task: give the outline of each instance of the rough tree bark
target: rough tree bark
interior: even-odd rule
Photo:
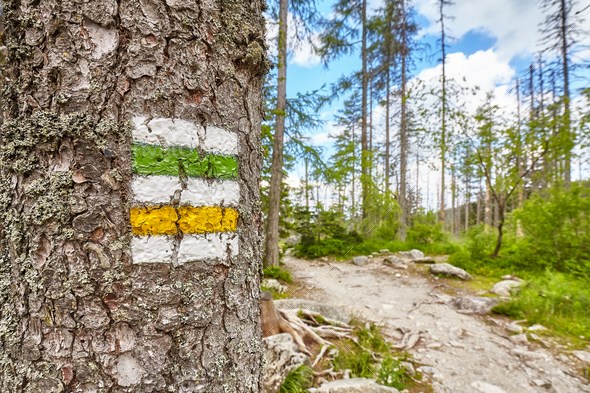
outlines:
[[[260,392],[261,338],[259,300],[259,279],[262,226],[259,205],[261,82],[265,69],[263,1],[113,0],[3,0],[8,46],[8,80],[3,84],[1,101],[5,120],[0,136],[0,212],[1,216],[0,305],[0,391],[13,393],[106,392]],[[168,143],[195,130],[190,155],[161,171],[176,171],[177,189],[168,204],[172,215],[181,214],[183,199],[190,190],[192,171],[207,170],[203,184],[215,188],[232,173],[232,159],[240,165],[232,181],[237,188],[235,209],[216,209],[240,215],[229,242],[215,247],[216,233],[205,235],[209,245],[188,254],[182,249],[189,237],[180,220],[171,222],[172,236],[158,237],[149,226],[141,239],[132,218],[138,195],[135,180],[147,179],[138,174],[136,150],[132,142],[140,129],[164,151]],[[223,151],[222,137],[237,141],[235,155],[204,156],[204,149],[214,142]],[[155,254],[164,254],[166,250],[154,248],[143,253],[132,245],[157,240],[171,245],[170,254],[154,261]],[[233,225],[236,221],[225,214],[219,226]],[[191,166],[196,154],[199,166],[209,160],[206,169]],[[159,192],[167,186],[162,184],[148,191]],[[144,208],[152,213],[161,208]]]
[[[269,210],[267,219],[266,236],[266,250],[264,264],[266,266],[278,266],[279,262],[279,223],[283,168],[283,155],[285,124],[286,100],[287,66],[287,56],[288,0],[280,0],[278,44],[278,66],[277,95],[276,118],[276,127],[274,135],[272,160],[271,179],[269,191]]]

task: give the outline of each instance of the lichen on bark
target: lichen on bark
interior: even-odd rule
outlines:
[[[0,213],[4,222],[0,230],[0,391],[20,393],[73,392],[258,392],[261,356],[258,306],[259,290],[261,222],[258,184],[260,169],[261,76],[265,70],[262,1],[190,0],[64,0],[4,1],[8,60],[2,83],[2,109],[5,122],[0,131]],[[238,133],[240,144],[237,180],[240,186],[239,257],[175,266],[163,264],[133,265],[129,250],[130,181],[132,172],[129,120],[135,116],[181,118],[204,127],[214,126]]]

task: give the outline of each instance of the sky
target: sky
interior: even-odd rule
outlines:
[[[447,14],[453,16],[446,21],[451,38],[447,59],[448,74],[458,80],[465,78],[467,86],[480,86],[480,94],[470,100],[474,110],[488,91],[493,91],[499,106],[509,107],[515,103],[513,88],[515,76],[523,76],[542,47],[540,43],[542,36],[539,27],[544,20],[538,0],[455,0],[455,4],[447,7]],[[334,82],[341,76],[361,68],[360,52],[341,58],[325,67],[313,52],[311,45],[304,43],[295,48],[288,64],[288,97],[300,92],[312,91]],[[412,71],[413,78],[420,78],[432,84],[437,83],[441,70],[440,55],[436,53],[436,43],[439,33],[437,0],[414,0],[413,4],[420,29],[418,34],[422,42],[431,45],[430,54],[422,55],[422,59],[418,59]],[[331,121],[341,103],[337,102],[319,114],[327,122],[322,128],[308,132],[312,143],[323,147],[329,155],[331,148],[330,134],[339,132]],[[573,12],[586,21],[580,26],[588,32],[581,37],[581,44],[590,47],[590,0],[578,0]],[[572,61],[579,63],[590,61],[590,48],[576,54]],[[590,78],[590,71],[581,71],[575,86],[588,85]],[[333,1],[320,1],[320,11],[328,17]],[[289,183],[296,186],[301,173],[296,169],[289,177]],[[375,11],[381,4],[382,0],[369,0],[369,8]],[[436,181],[435,170],[427,181]],[[421,188],[436,189],[436,183]],[[433,199],[430,204],[437,203],[431,195],[424,199]],[[274,28],[270,26],[268,35],[273,35]],[[379,107],[374,114],[379,117]]]

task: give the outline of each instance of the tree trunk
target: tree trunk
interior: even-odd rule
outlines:
[[[287,44],[288,0],[280,0],[279,21],[278,50],[278,66],[276,120],[273,147],[270,187],[269,190],[269,209],[266,226],[266,249],[264,263],[266,267],[279,265],[279,223],[283,168],[283,152],[285,123],[286,101],[287,63]]]
[[[439,0],[439,5],[441,29],[441,46],[442,68],[442,74],[441,81],[442,85],[441,102],[441,145],[440,143],[441,165],[440,206],[440,220],[445,226],[445,208],[446,210],[445,201],[445,187],[446,151],[447,148],[446,143],[446,130],[447,95],[446,88],[446,50],[445,39],[444,10],[445,0]]]
[[[261,359],[259,288],[261,217],[259,206],[261,87],[265,68],[263,2],[192,1],[98,1],[42,0],[4,2],[8,38],[16,44],[8,49],[8,80],[3,82],[1,102],[6,121],[0,132],[0,199],[2,260],[0,266],[0,391],[15,393],[100,392],[259,392]]]
[[[361,131],[361,189],[362,217],[366,218],[368,213],[370,197],[370,154],[368,149],[367,116],[368,75],[367,64],[367,0],[362,0],[362,82],[362,98]]]
[[[400,146],[400,187],[399,198],[401,214],[399,233],[401,241],[406,241],[407,231],[407,227],[409,212],[407,200],[407,169],[408,147],[407,122],[407,112],[406,108],[407,99],[406,95],[407,91],[407,58],[408,54],[407,39],[407,32],[405,26],[402,30],[401,76],[401,91]],[[402,21],[406,25],[405,1],[402,1]]]
[[[386,73],[386,85],[385,108],[386,113],[385,116],[385,164],[384,162],[385,170],[385,192],[389,197],[390,191],[390,143],[391,145],[390,136],[390,123],[391,117],[390,113],[391,107],[391,69],[392,63],[391,42],[388,42],[387,49],[387,66],[385,71]],[[389,31],[392,31],[391,21],[389,21]],[[390,34],[386,38],[390,41]]]
[[[569,48],[568,35],[569,31],[568,22],[568,16],[566,0],[560,0],[560,16],[561,54],[562,69],[564,85],[564,104],[565,108],[564,117],[566,137],[567,144],[564,159],[564,168],[565,174],[564,179],[566,186],[569,186],[571,179],[571,164],[573,144],[574,137],[571,128],[570,95],[569,66]]]
[[[503,238],[503,227],[505,223],[505,201],[500,201],[496,200],[496,204],[498,213],[497,232],[498,230],[496,245],[492,257],[497,258],[499,254],[502,244]]]

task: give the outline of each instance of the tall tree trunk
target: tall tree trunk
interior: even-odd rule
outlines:
[[[277,79],[277,98],[275,130],[273,148],[271,175],[269,194],[269,209],[266,226],[266,249],[264,261],[264,266],[278,266],[279,262],[279,237],[280,207],[282,186],[283,166],[283,152],[285,123],[286,101],[287,65],[287,58],[288,0],[280,0],[279,19]]]
[[[390,146],[391,142],[390,133],[390,124],[391,116],[390,112],[391,108],[391,74],[390,67],[392,62],[391,59],[392,55],[390,45],[388,45],[387,63],[386,76],[386,87],[385,108],[386,112],[385,117],[385,164],[384,162],[385,170],[385,187],[386,195],[390,195]],[[390,32],[391,30],[391,23],[390,25]]]
[[[196,1],[192,2],[139,2],[42,0],[34,2],[6,1],[7,37],[16,44],[8,49],[8,76],[0,102],[6,121],[0,132],[0,199],[2,259],[0,269],[0,391],[13,393],[78,392],[259,392],[261,360],[259,290],[261,216],[259,208],[261,89],[265,68],[263,2]]]
[[[503,229],[505,222],[505,206],[506,200],[495,200],[496,204],[498,213],[498,220],[496,224],[497,230],[497,235],[496,246],[491,256],[495,258],[498,257],[502,245],[503,239]]]
[[[517,108],[517,142],[518,144],[517,149],[518,153],[517,158],[517,162],[519,177],[522,178],[524,173],[523,152],[523,145],[521,129],[521,121],[522,123],[521,114],[520,87],[520,83],[518,77],[516,80]],[[525,182],[523,181],[518,185],[517,207],[522,208],[524,201],[524,188]],[[524,235],[523,232],[521,220],[517,220],[516,231],[517,237],[521,237]]]
[[[367,102],[368,88],[367,51],[367,0],[362,0],[362,60],[362,102],[361,125],[361,183],[362,217],[366,218],[368,214],[371,187],[370,176],[370,153],[368,147],[367,118]]]
[[[560,0],[560,16],[561,54],[562,69],[564,86],[564,108],[565,106],[564,116],[566,139],[567,144],[564,159],[564,179],[566,186],[569,186],[571,179],[571,164],[574,136],[571,127],[570,96],[569,64],[568,19],[568,11],[566,3],[566,0]]]
[[[407,32],[405,26],[402,30],[401,76],[401,90],[400,133],[400,169],[399,198],[401,213],[399,230],[400,240],[405,242],[407,233],[407,227],[409,212],[407,200],[407,169],[408,147],[407,120],[407,58],[409,50],[407,46]],[[405,1],[402,0],[402,23],[406,25],[406,18]]]
[[[446,152],[447,148],[446,143],[447,134],[446,123],[447,111],[446,70],[446,34],[444,20],[445,16],[444,11],[445,0],[439,0],[439,6],[441,29],[441,46],[442,68],[441,85],[442,83],[441,102],[441,131],[440,152],[441,166],[440,203],[440,211],[439,216],[441,222],[445,223],[446,206],[445,205],[445,188]]]

